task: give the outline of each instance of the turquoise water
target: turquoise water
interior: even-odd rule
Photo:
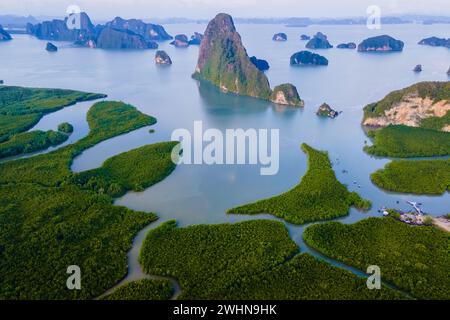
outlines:
[[[225,210],[231,207],[284,192],[297,184],[306,169],[306,157],[300,149],[300,143],[305,142],[316,148],[329,151],[338,179],[374,203],[372,210],[367,215],[353,210],[343,222],[353,222],[365,217],[381,215],[376,211],[383,206],[408,209],[405,200],[422,201],[424,210],[434,215],[448,213],[450,206],[450,194],[436,197],[415,196],[387,193],[377,188],[370,182],[369,175],[386,164],[389,160],[370,157],[362,151],[366,137],[360,125],[363,106],[379,99],[391,91],[424,80],[448,80],[446,73],[450,65],[450,50],[416,45],[419,40],[432,35],[448,38],[448,25],[409,25],[387,26],[380,31],[371,31],[362,26],[313,26],[305,28],[289,28],[278,25],[236,25],[249,54],[268,60],[272,68],[267,73],[272,86],[287,82],[293,83],[306,103],[304,110],[277,107],[265,101],[223,94],[208,85],[200,85],[190,77],[196,65],[198,47],[192,46],[186,49],[175,48],[167,43],[160,43],[160,48],[166,50],[175,64],[169,67],[156,67],[153,60],[155,51],[106,51],[71,47],[70,43],[59,43],[60,49],[58,53],[49,53],[44,50],[46,42],[24,35],[16,35],[14,41],[0,44],[0,69],[0,77],[9,85],[68,88],[108,94],[108,99],[121,100],[134,105],[142,111],[156,117],[155,133],[150,134],[146,128],[108,140],[86,151],[74,160],[73,171],[81,171],[97,167],[108,157],[146,144],[170,139],[173,130],[179,128],[192,129],[194,120],[202,120],[205,128],[217,128],[223,130],[230,128],[275,128],[280,130],[280,170],[276,176],[260,176],[259,166],[239,165],[181,165],[164,181],[140,193],[131,192],[117,200],[117,204],[125,205],[133,209],[155,212],[164,219],[177,219],[181,225],[246,220],[245,216],[226,215]],[[305,42],[299,40],[300,33],[313,34],[318,31],[325,32],[333,45],[353,41],[357,43],[367,37],[385,33],[405,41],[405,52],[386,54],[362,54],[352,50],[332,49],[319,51],[331,61],[329,67],[289,67],[289,58],[293,53],[304,49]],[[35,129],[55,129],[60,122],[69,121],[75,125],[75,131],[69,142],[73,142],[87,134],[85,116],[90,103],[70,107],[42,119]],[[323,101],[343,112],[337,119],[321,119],[314,114]],[[166,25],[170,34],[203,32],[205,24]],[[270,37],[277,32],[286,32],[289,38],[287,42],[273,42]],[[291,228],[293,238],[301,244],[301,228]],[[424,71],[417,75],[412,70],[416,64],[423,64]]]

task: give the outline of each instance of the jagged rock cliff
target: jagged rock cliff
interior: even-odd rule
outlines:
[[[197,66],[194,75],[195,78],[208,81],[219,87],[222,91],[260,98],[267,99],[270,97],[271,91],[267,77],[251,62],[243,45],[239,34],[236,30],[232,17],[222,13],[217,15],[214,19],[210,21],[204,34],[204,38],[201,44]]]
[[[401,90],[392,92],[380,101],[370,104],[364,108],[364,115],[363,124],[372,127],[382,127],[390,125],[404,125],[416,127],[420,127],[422,119],[433,117],[445,119],[450,109],[450,82],[421,82]],[[442,131],[450,131],[450,123],[443,123]]]
[[[232,16],[222,13],[209,22],[200,46],[198,62],[193,77],[197,79],[207,81],[220,88],[224,92],[229,92],[241,95],[263,99],[290,105],[298,105],[298,94],[295,86],[288,84],[277,87],[273,93],[270,87],[269,82],[265,74],[256,67],[251,61],[242,43],[241,38],[235,27]],[[285,99],[281,99],[281,91],[284,95]]]

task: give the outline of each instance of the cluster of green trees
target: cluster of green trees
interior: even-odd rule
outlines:
[[[171,158],[172,149],[177,145],[177,142],[163,142],[145,146],[123,153],[106,160],[103,165],[99,168],[75,174],[68,181],[77,185],[85,189],[93,190],[101,194],[106,194],[113,197],[117,197],[121,196],[130,190],[137,191],[142,191],[152,185],[162,180],[166,177],[174,170],[176,166]]]
[[[349,209],[352,205],[362,210],[368,210],[371,206],[370,201],[362,199],[357,193],[348,191],[346,187],[337,180],[328,157],[327,153],[316,150],[303,143],[302,148],[308,156],[308,169],[306,173],[299,184],[289,191],[278,196],[258,201],[254,203],[234,208],[228,210],[228,213],[251,214],[270,213],[291,223],[298,224],[331,219],[344,216],[348,214]]]
[[[93,100],[106,97],[105,95],[101,94],[88,93],[70,90],[53,89],[30,88],[6,86],[0,86],[0,142],[6,141],[14,134],[26,131],[35,125],[45,114],[53,112],[78,102]]]
[[[72,159],[86,149],[103,140],[155,123],[155,119],[140,112],[131,106],[120,102],[100,102],[92,106],[87,115],[91,131],[88,136],[75,143],[46,154],[0,164],[0,272],[0,299],[84,299],[96,297],[118,282],[127,273],[127,261],[126,254],[136,233],[157,218],[154,214],[133,211],[124,207],[114,206],[112,197],[85,189],[71,182],[73,173],[69,170]],[[160,161],[167,158],[168,149],[156,147],[153,152],[137,151],[137,155],[129,153],[134,159],[124,169],[130,171],[135,167],[142,168],[144,164],[156,171],[160,169]],[[169,174],[171,170],[151,174],[141,168],[136,175],[130,172],[131,180],[124,179],[123,173],[114,177],[121,185],[148,185],[148,181],[142,181],[138,179],[162,179],[161,174]],[[69,265],[79,265],[82,273],[82,290],[67,290],[66,285],[67,274],[66,270]],[[109,168],[115,173],[117,165],[123,165],[127,162],[124,157],[118,161],[112,160]],[[163,152],[165,155],[155,156],[155,152]],[[157,163],[153,167],[153,159]]]
[[[444,156],[450,154],[450,133],[417,127],[412,127],[401,125],[393,125],[377,130],[370,131],[368,134],[373,140],[373,145],[364,147],[366,152],[373,155],[387,157],[397,157],[402,158],[413,157]]]
[[[178,228],[173,220],[149,232],[141,251],[140,260],[146,273],[175,277],[180,283],[182,290],[180,299],[373,299],[402,297],[384,286],[382,290],[368,290],[364,280],[348,272],[319,261],[307,254],[297,255],[298,247],[290,238],[286,229],[282,223],[265,220],[258,220],[232,224],[210,225],[200,225]]]
[[[65,123],[61,123],[58,127],[58,131],[61,132],[68,134],[71,134],[73,131],[74,130],[73,126],[69,123],[67,122],[63,122]]]
[[[371,175],[371,180],[378,186],[386,190],[397,192],[419,194],[442,194],[450,189],[450,159],[442,160],[407,160],[393,161],[389,163],[382,169],[377,171]]]
[[[422,227],[410,226],[389,217],[384,218],[369,218],[352,225],[347,225],[335,222],[312,225],[305,230],[303,237],[307,244],[322,253],[328,256],[365,271],[369,265],[376,265],[380,267],[382,279],[409,293],[414,297],[424,299],[450,299],[450,257],[449,253],[450,243],[450,234],[433,227]]]
[[[169,280],[158,280],[144,279],[142,280],[134,281],[126,284],[118,288],[112,293],[102,298],[102,300],[168,300],[172,296],[173,292],[173,287]]]
[[[55,146],[60,144],[64,142],[68,139],[68,135],[64,133],[51,130],[44,132],[45,131],[35,130],[37,131],[26,132],[17,134],[12,136],[12,138],[7,141],[0,144],[0,158],[3,158],[23,154],[34,152],[46,149],[51,146]]]
[[[422,119],[420,123],[420,127],[430,129],[441,131],[445,126],[450,125],[450,111],[446,111],[448,112],[442,117],[437,117],[435,116]]]

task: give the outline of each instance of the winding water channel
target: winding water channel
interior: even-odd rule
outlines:
[[[424,211],[437,216],[446,213],[450,207],[450,195],[434,196],[415,196],[385,192],[371,184],[370,174],[390,161],[369,156],[361,150],[368,139],[361,128],[362,109],[366,104],[380,99],[390,92],[420,81],[437,80],[448,80],[446,73],[450,59],[450,51],[445,48],[433,48],[416,45],[420,39],[430,36],[447,37],[448,25],[396,25],[384,26],[382,32],[403,40],[406,44],[404,52],[385,55],[364,55],[351,50],[330,49],[319,53],[329,58],[330,66],[322,68],[293,68],[289,66],[289,56],[305,47],[299,39],[300,33],[312,34],[318,31],[324,32],[333,44],[353,41],[357,43],[379,31],[368,30],[363,26],[311,26],[299,29],[275,25],[236,25],[249,54],[268,60],[271,67],[267,74],[272,85],[288,82],[295,84],[306,103],[305,109],[280,108],[260,100],[223,94],[208,86],[200,86],[191,77],[198,55],[198,48],[177,49],[166,43],[159,44],[171,57],[174,63],[170,68],[158,68],[153,61],[154,51],[110,51],[73,48],[67,43],[61,43],[58,54],[50,54],[44,50],[46,42],[24,35],[16,35],[14,41],[0,44],[0,60],[9,62],[0,66],[0,72],[7,85],[74,89],[108,94],[108,100],[120,100],[134,105],[141,111],[156,117],[155,133],[150,134],[147,127],[105,141],[85,151],[74,160],[71,170],[78,172],[98,167],[111,156],[151,143],[170,140],[171,134],[177,127],[192,130],[194,121],[202,120],[205,129],[263,128],[280,130],[280,170],[275,176],[261,176],[257,165],[181,165],[166,179],[141,193],[130,192],[114,202],[132,209],[156,213],[160,219],[143,229],[134,240],[132,249],[128,254],[128,275],[110,291],[126,282],[153,276],[144,274],[138,262],[138,254],[147,232],[166,221],[176,219],[180,227],[199,224],[231,223],[253,219],[277,219],[269,215],[226,215],[226,209],[284,192],[295,186],[306,171],[307,158],[299,148],[302,141],[317,149],[328,151],[338,179],[363,197],[371,200],[374,206],[367,214],[351,209],[349,215],[336,221],[353,223],[371,216],[380,216],[379,209],[383,206],[409,210],[408,200],[422,202]],[[46,116],[32,129],[55,130],[59,123],[67,121],[74,125],[74,132],[65,145],[79,140],[88,133],[86,113],[93,101],[77,104]],[[297,226],[283,222],[300,250],[360,276],[365,276],[364,272],[344,265],[321,255],[304,244],[302,234],[307,225]],[[343,112],[337,119],[321,119],[314,114],[323,101]],[[174,25],[165,26],[170,34],[202,32],[206,26],[200,24]],[[290,41],[280,44],[270,40],[275,32],[286,32]],[[411,68],[420,63],[425,68],[421,74],[412,73]],[[181,290],[175,279],[170,279],[175,287],[175,299]],[[48,152],[61,146],[42,151]]]

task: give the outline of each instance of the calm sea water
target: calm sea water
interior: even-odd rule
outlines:
[[[86,151],[73,162],[73,171],[82,171],[100,166],[105,159],[122,152],[153,142],[169,140],[173,130],[179,128],[192,129],[194,120],[202,120],[205,128],[275,128],[280,129],[280,171],[275,176],[260,176],[258,166],[234,166],[181,165],[164,181],[140,193],[131,192],[115,202],[133,209],[155,212],[164,219],[177,219],[181,225],[246,220],[246,216],[226,215],[225,211],[234,206],[281,193],[296,185],[306,169],[306,157],[300,149],[300,143],[305,142],[316,148],[328,151],[339,180],[373,202],[373,209],[366,214],[352,210],[350,216],[341,220],[345,222],[353,222],[366,217],[381,215],[376,211],[383,206],[407,209],[406,200],[421,201],[425,211],[435,215],[448,213],[450,208],[450,195],[428,197],[386,193],[370,183],[370,174],[385,165],[389,160],[370,157],[362,151],[366,137],[360,125],[363,106],[381,98],[391,91],[424,80],[448,80],[446,72],[450,66],[450,50],[416,45],[423,37],[433,36],[448,37],[448,25],[410,25],[386,26],[380,31],[371,31],[362,26],[313,26],[305,28],[289,28],[278,25],[236,25],[249,54],[268,60],[271,67],[267,74],[272,86],[287,82],[295,84],[306,103],[304,110],[276,107],[270,103],[254,99],[223,94],[208,86],[201,86],[191,78],[198,57],[198,47],[192,46],[186,49],[178,49],[162,42],[159,47],[167,51],[174,63],[171,67],[157,67],[154,63],[154,51],[106,51],[71,47],[70,43],[59,43],[60,49],[58,53],[49,53],[44,50],[46,42],[24,35],[16,35],[14,41],[0,44],[0,77],[9,85],[68,88],[108,94],[108,99],[121,100],[134,105],[140,110],[157,118],[156,132],[152,134],[145,128],[104,142]],[[293,53],[304,49],[305,42],[298,40],[301,33],[312,35],[318,30],[327,34],[332,45],[353,41],[358,43],[366,37],[387,33],[406,42],[403,53],[377,54],[362,54],[352,50],[332,49],[319,51],[331,61],[328,67],[293,68],[289,66],[289,58]],[[76,127],[71,143],[88,133],[85,115],[91,103],[83,103],[44,117],[35,129],[55,129],[60,122],[69,121]],[[314,114],[323,101],[344,112],[336,119],[321,119]],[[205,24],[166,25],[170,34],[204,32]],[[288,42],[272,42],[271,37],[277,32],[287,32]],[[302,229],[289,226],[293,238],[299,242]],[[412,70],[416,64],[423,64],[424,71],[417,75]]]

